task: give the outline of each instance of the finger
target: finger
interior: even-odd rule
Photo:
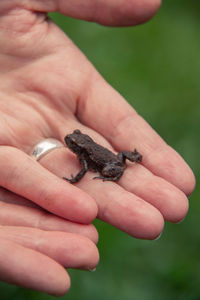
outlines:
[[[12,204],[16,204],[22,206],[34,208],[38,208],[43,209],[40,207],[35,203],[14,193],[2,187],[0,187],[0,201],[3,202]]]
[[[21,151],[15,148],[4,146],[0,146],[0,163],[1,167],[0,174],[0,185],[7,189],[32,201],[49,211],[57,215],[79,223],[89,223],[96,217],[97,211],[97,207],[95,201],[85,193],[74,186],[61,179],[49,172],[38,163]]]
[[[163,216],[165,220],[173,222],[180,222],[186,215],[188,211],[188,200],[185,194],[176,187],[167,181],[160,177],[156,176],[146,168],[140,164],[127,163],[127,167],[123,175],[118,182],[124,189],[130,192],[151,204],[159,210]],[[55,161],[57,162],[57,172],[61,171],[66,172],[67,167],[63,168],[67,161],[74,160],[74,155],[69,158],[64,151],[60,150],[59,153],[52,153],[50,157],[46,156],[46,163],[43,159],[43,163],[51,166],[50,169],[54,171]],[[79,128],[83,133],[89,134],[96,142],[105,147],[113,151],[111,145],[101,136],[92,130],[82,125],[75,123],[71,124],[74,126],[71,130],[71,133],[75,128]],[[77,170],[72,172],[76,174],[80,168],[80,164],[75,163]]]
[[[0,239],[6,239],[23,246],[27,248],[30,248],[46,255],[65,267],[75,268],[90,269],[94,269],[97,265],[99,260],[99,256],[98,251],[94,243],[90,240],[80,235],[70,233],[66,233],[57,231],[51,232],[41,230],[33,228],[20,227],[12,226],[0,226]]]
[[[45,211],[40,208],[35,208],[23,206],[15,204],[7,203],[1,200],[1,193],[0,195],[0,225],[32,227],[45,230],[52,231],[60,231],[79,234],[89,238],[95,243],[99,242],[98,241],[98,233],[94,225],[90,224],[89,225],[74,223],[62,218],[56,216]]]
[[[159,210],[163,216],[165,220],[177,223],[184,219],[188,211],[189,205],[188,199],[184,193],[173,185],[168,182],[160,177],[154,175],[147,169],[141,165],[135,165],[133,166],[129,165],[119,182],[121,186],[125,188],[128,191],[133,193],[151,204]]]
[[[31,249],[26,248],[11,241],[2,239],[0,247],[0,279],[9,283],[22,286],[23,287],[36,290],[58,296],[65,294],[68,290],[70,286],[70,279],[67,273],[63,267],[53,260],[45,255],[35,251]]]
[[[110,182],[103,182],[100,180],[93,180],[94,174],[89,172],[75,185],[84,190],[94,198],[98,205],[98,217],[102,220],[133,236],[140,238],[153,239],[160,235],[163,229],[164,223],[163,217],[158,210],[148,203],[133,194],[126,191],[116,183]],[[49,153],[48,155],[41,159],[41,164],[57,175],[62,177],[64,176],[68,177],[71,173],[75,175],[80,168],[75,157],[73,155],[69,160],[64,150],[60,148],[59,153],[53,152]]]
[[[153,16],[159,8],[161,4],[161,0],[131,0],[127,1],[123,0],[90,0],[86,1],[76,0],[67,0],[69,1],[55,0],[48,1],[40,0],[36,1],[34,0],[30,0],[24,3],[25,7],[32,10],[47,12],[54,11],[58,11],[71,17],[83,19],[89,21],[94,21],[106,25],[117,26],[115,25],[123,26],[134,25],[142,23],[153,17]]]
[[[131,150],[135,148],[143,155],[143,165],[149,169],[154,174],[167,180],[176,186],[188,195],[193,191],[195,184],[195,179],[191,170],[178,153],[166,144],[163,140],[145,121],[145,120],[136,113],[131,106],[98,75],[94,76],[91,76],[92,80],[87,98],[83,98],[79,100],[79,106],[77,112],[78,118],[86,125],[101,133],[113,146],[117,151],[124,150]]]
[[[77,185],[91,195],[96,199],[99,209],[98,218],[110,224],[134,237],[143,239],[147,239],[152,240],[156,238],[162,233],[164,225],[164,221],[163,217],[159,211],[154,207],[139,197],[133,194],[126,191],[118,185],[112,182],[103,182],[97,179],[94,184],[92,179],[94,175],[90,174],[80,182]]]

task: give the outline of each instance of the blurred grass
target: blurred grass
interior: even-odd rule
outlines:
[[[191,197],[190,210],[184,222],[176,225],[167,223],[162,238],[156,241],[143,241],[134,239],[110,226],[99,221],[95,222],[100,234],[99,248],[101,257],[100,265],[95,273],[73,270],[69,271],[72,278],[72,284],[71,291],[60,299],[87,300],[93,299],[116,300],[151,300],[156,299],[169,300],[200,300],[200,234],[199,230],[200,218],[200,188],[199,184],[200,164],[199,156],[200,146],[200,1],[170,0],[164,2],[160,11],[154,19],[145,25],[133,28],[108,28],[99,25],[67,18],[58,14],[51,14],[52,19],[61,26],[110,84],[116,88],[170,145],[176,149],[185,159],[193,169],[197,178],[197,188]],[[1,283],[0,288],[2,300],[35,299],[40,300],[54,299],[54,297]]]

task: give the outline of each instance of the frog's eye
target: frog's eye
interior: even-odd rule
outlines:
[[[86,142],[91,142],[93,140],[88,136],[86,134],[84,138]]]
[[[76,129],[76,131],[75,129],[73,133],[76,134],[81,134],[81,131],[78,129]]]
[[[83,146],[85,146],[85,142],[84,141],[80,141],[82,142],[79,142],[79,146],[85,147]]]

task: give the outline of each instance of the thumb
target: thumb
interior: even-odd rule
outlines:
[[[25,9],[37,11],[42,12],[54,12],[56,11],[71,17],[77,18],[89,21],[93,21],[104,25],[113,26],[127,26],[136,25],[145,22],[153,17],[153,16],[159,8],[161,4],[161,0],[96,0],[89,0],[85,1],[81,0],[70,0],[66,1],[60,0],[34,0],[24,1],[13,1],[12,5],[16,5],[13,3],[20,3]]]

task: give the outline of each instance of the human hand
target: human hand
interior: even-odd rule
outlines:
[[[97,242],[97,233],[94,226],[69,222],[66,218],[87,223],[91,221],[96,214],[96,207],[89,196],[59,180],[53,176],[25,155],[37,140],[49,134],[54,136],[55,132],[50,133],[47,126],[48,120],[41,120],[42,116],[34,107],[31,95],[38,92],[32,86],[32,79],[25,82],[30,85],[27,90],[21,81],[26,75],[26,59],[29,66],[28,71],[33,74],[40,55],[40,51],[36,53],[34,58],[33,50],[35,41],[43,37],[38,32],[31,44],[29,40],[37,31],[37,23],[40,19],[40,14],[36,17],[29,15],[28,11],[19,8],[16,1],[11,2],[2,0],[0,4],[1,52],[0,56],[1,66],[1,96],[0,100],[1,110],[1,170],[6,171],[1,173],[1,185],[9,188],[13,191],[30,199],[32,202],[0,187],[0,222],[1,226],[0,235],[1,242],[0,253],[0,279],[12,283],[53,294],[60,295],[66,292],[70,284],[69,277],[62,266],[76,268],[94,268],[98,261],[98,251],[90,240]],[[134,22],[139,22],[151,15],[151,10],[143,17],[143,12],[136,17]],[[31,9],[36,5],[40,9],[41,2],[28,1]],[[46,64],[42,63],[35,75],[35,79]],[[34,202],[53,212],[58,216],[49,213],[38,206]],[[48,105],[42,104],[44,111],[50,109]],[[40,94],[39,99],[43,96],[45,89]],[[56,118],[60,113],[53,112]],[[26,98],[23,102],[23,91]],[[26,142],[26,134],[30,135]],[[42,27],[45,31],[45,22]],[[35,139],[29,144],[32,137]],[[114,16],[120,16],[119,12]],[[30,28],[30,36],[27,35]],[[20,71],[21,66],[25,70]],[[50,128],[54,131],[51,123]],[[47,50],[47,59],[49,54]]]
[[[98,251],[95,245],[98,239],[97,231],[93,225],[84,225],[71,222],[51,214],[30,202],[0,187],[0,280],[6,281],[10,283],[37,290],[55,295],[61,295],[67,292],[70,286],[70,278],[64,267],[70,268],[95,269],[99,259]]]
[[[58,10],[62,13],[107,24],[111,20],[113,25],[125,25],[127,19],[134,24],[133,18],[125,18],[125,24],[119,10],[114,20],[109,18],[113,12],[107,1],[101,3],[107,8],[95,16],[90,15],[95,11],[90,7],[82,9],[78,6],[78,1],[74,3],[57,1],[33,1],[23,2],[20,7],[9,1],[9,10],[5,9],[7,2],[3,1],[0,7],[2,14],[0,22],[1,34],[1,81],[0,85],[1,93],[1,114],[0,155],[1,169],[0,174],[2,186],[34,202],[53,213],[64,218],[77,222],[88,223],[95,217],[98,208],[98,217],[133,236],[140,238],[154,239],[161,233],[165,219],[173,222],[177,222],[184,218],[188,208],[187,194],[191,192],[194,186],[194,178],[192,172],[179,155],[165,143],[119,94],[108,85],[71,41],[42,12]],[[53,137],[62,140],[66,134],[70,133],[77,128],[93,137],[95,141],[115,151],[137,149],[143,156],[143,164],[129,166],[118,184],[111,182],[93,181],[89,172],[75,187],[59,178],[76,172],[78,167],[76,159],[73,154],[64,148],[53,151],[40,160],[40,165],[28,156],[37,142],[47,137]],[[123,1],[126,12],[132,15],[134,10],[130,10]],[[96,199],[96,206],[92,199]],[[142,16],[138,21],[142,21]]]

